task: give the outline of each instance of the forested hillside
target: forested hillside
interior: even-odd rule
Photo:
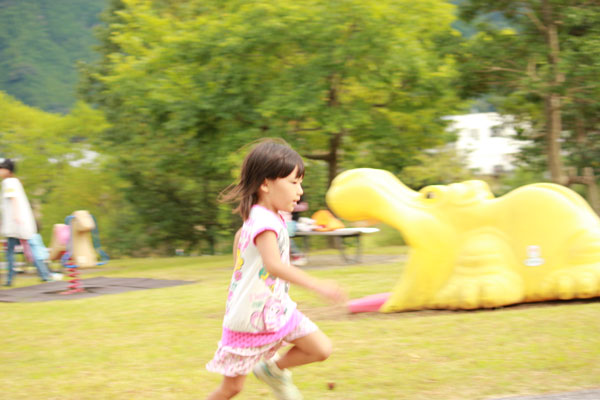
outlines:
[[[76,61],[81,60],[91,61],[95,57],[93,47],[96,43],[93,33],[93,27],[99,23],[99,14],[105,7],[108,0],[0,0],[0,90],[10,94],[26,104],[55,112],[67,112],[75,102],[75,88],[77,81]]]

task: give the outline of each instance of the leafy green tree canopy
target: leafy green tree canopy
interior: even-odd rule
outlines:
[[[98,13],[108,4],[105,0],[21,0],[17,1],[0,1],[0,90],[8,93],[28,105],[38,107],[51,112],[68,112],[75,104],[77,76],[76,62],[80,60],[91,61],[95,56],[92,47],[97,44],[93,34],[93,27],[99,23]]]
[[[463,19],[475,22],[479,32],[470,39],[462,52],[463,88],[467,95],[489,94],[501,111],[517,116],[531,125],[527,139],[533,139],[536,145],[529,151],[524,153],[527,162],[533,165],[541,160],[544,168],[549,170],[553,181],[565,184],[573,182],[566,174],[564,164],[573,165],[580,169],[593,166],[600,174],[600,166],[594,154],[598,154],[597,137],[600,131],[600,104],[597,100],[600,94],[600,3],[585,1],[537,0],[505,0],[492,2],[481,0],[466,0],[461,3],[461,15]],[[497,21],[500,14],[505,24],[490,23],[490,15]]]
[[[128,209],[124,206],[118,189],[123,183],[116,179],[116,174],[103,166],[105,157],[98,157],[91,161],[83,162],[94,148],[91,143],[101,130],[106,129],[107,124],[101,113],[81,103],[77,104],[69,116],[63,116],[49,113],[27,106],[0,91],[0,140],[2,144],[1,156],[15,159],[17,163],[16,174],[22,181],[42,228],[43,234],[48,240],[53,224],[64,222],[65,217],[78,209],[89,209],[98,219],[103,236],[110,237],[121,220],[131,221],[127,216]],[[112,248],[118,247],[118,243],[109,241]]]
[[[309,190],[322,196],[329,182],[342,167],[363,165],[378,166],[397,171],[415,161],[420,149],[433,147],[445,140],[443,116],[454,112],[460,104],[451,83],[456,76],[453,58],[442,49],[442,38],[452,34],[453,6],[441,0],[410,1],[404,0],[369,1],[347,0],[332,2],[311,0],[291,1],[190,1],[184,3],[131,0],[113,2],[102,38],[102,60],[84,71],[87,80],[81,91],[104,110],[112,125],[103,138],[120,160],[122,174],[132,184],[129,196],[162,240],[187,240],[191,243],[212,239],[233,223],[227,216],[228,208],[214,202],[220,190],[229,183],[242,155],[231,154],[242,145],[265,135],[285,138],[308,159],[326,161],[328,168],[325,180]]]

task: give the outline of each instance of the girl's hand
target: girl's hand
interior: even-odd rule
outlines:
[[[315,291],[332,302],[335,303],[345,303],[348,299],[347,295],[343,289],[334,281],[319,281],[318,285],[315,287]]]

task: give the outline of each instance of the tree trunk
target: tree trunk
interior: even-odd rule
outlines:
[[[587,197],[589,202],[591,206],[597,214],[600,214],[600,194],[598,190],[598,187],[596,183],[596,179],[594,175],[593,168],[589,167],[585,167],[583,173],[588,185]]]
[[[562,130],[561,104],[559,96],[556,94],[550,94],[546,100],[546,127],[547,131],[546,135],[547,153],[547,161],[551,176],[553,182],[560,184],[565,184],[566,178],[563,169],[563,165],[561,155],[561,151],[560,134]]]
[[[304,154],[305,158],[316,160],[322,160],[328,163],[328,182],[327,189],[331,186],[333,179],[337,176],[338,168],[338,155],[344,131],[333,134],[330,138],[329,143],[329,152],[326,154]],[[328,247],[336,247],[335,242],[333,237],[328,237]]]
[[[308,159],[325,161],[328,165],[328,188],[330,187],[333,180],[338,172],[339,149],[341,145],[341,141],[344,134],[343,131],[332,135],[329,141],[329,152],[324,154],[304,154],[303,156]]]
[[[594,168],[588,167],[583,168],[583,176],[578,176],[576,167],[568,167],[568,179],[567,186],[570,186],[574,184],[582,184],[587,186],[587,200],[590,205],[595,212],[600,215],[600,193],[597,185],[596,180],[593,169]]]
[[[546,126],[547,156],[548,167],[550,171],[553,182],[560,184],[567,184],[567,179],[563,169],[563,165],[561,155],[561,148],[560,137],[562,130],[562,115],[561,100],[559,92],[561,86],[565,80],[564,75],[560,70],[560,50],[556,20],[555,22],[552,7],[549,0],[543,0],[542,5],[542,11],[545,28],[545,39],[549,49],[548,58],[553,73],[550,91],[547,95],[545,101]]]
[[[338,152],[344,132],[342,131],[333,134],[330,138],[329,145],[329,164],[328,189],[331,185],[333,180],[337,174],[338,164]],[[336,108],[339,106],[338,95],[338,90],[337,88],[340,82],[341,77],[334,73],[334,74],[329,77],[330,84],[328,100],[328,106],[332,108]]]
[[[328,182],[328,189],[331,185],[333,180],[337,175],[338,171],[338,153],[343,133],[339,132],[335,134],[330,138],[330,152]]]

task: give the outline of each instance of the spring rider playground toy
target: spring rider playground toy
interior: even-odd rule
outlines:
[[[105,264],[108,260],[108,256],[100,247],[97,224],[95,218],[88,211],[80,210],[65,218],[65,224],[54,224],[52,238],[50,249],[50,260],[61,260],[61,264],[69,271],[68,276],[72,278],[70,281],[69,290],[60,294],[71,294],[85,291],[80,287],[79,268],[87,268]],[[100,255],[102,261],[98,263],[97,255]]]
[[[379,294],[349,302],[350,311],[371,311],[392,312],[425,309],[465,309],[494,308],[518,303],[564,299],[600,297],[600,220],[584,199],[568,188],[550,183],[537,183],[518,188],[498,198],[494,197],[486,183],[478,180],[426,187],[417,192],[407,187],[388,171],[373,169],[355,169],[344,172],[335,178],[326,196],[328,205],[339,217],[351,220],[372,220],[381,221],[399,230],[410,248],[409,258],[402,275],[390,294]]]

